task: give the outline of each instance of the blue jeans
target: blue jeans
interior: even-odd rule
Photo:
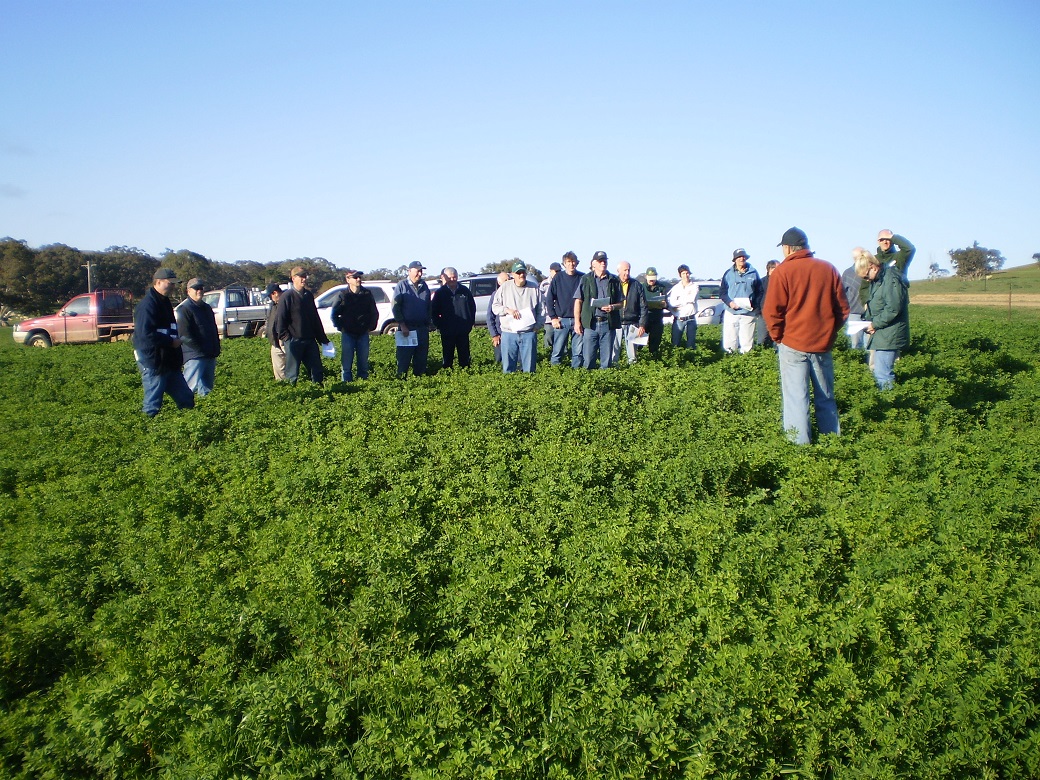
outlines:
[[[208,395],[213,389],[215,381],[215,372],[216,358],[193,358],[185,362],[183,369],[183,375],[186,383],[193,392],[201,397]]]
[[[352,368],[356,354],[357,364],[357,375],[359,379],[368,379],[370,338],[368,333],[356,334],[341,332],[342,339],[341,352],[341,381],[348,382],[353,380]]]
[[[285,372],[286,380],[291,384],[295,385],[297,381],[301,364],[305,367],[311,380],[316,383],[322,383],[324,378],[324,371],[318,342],[313,338],[302,339],[296,338],[288,338],[283,344],[286,359]]]
[[[571,368],[578,368],[582,366],[582,354],[583,338],[573,332],[574,318],[560,318],[561,328],[553,330],[553,339],[552,352],[550,361],[553,366],[562,364],[568,341],[570,341],[571,359]]]
[[[834,375],[832,353],[812,353],[795,350],[781,343],[777,346],[783,404],[783,427],[794,444],[808,444],[811,440],[809,408],[811,384],[816,415],[817,428],[820,434],[841,434],[834,392]]]
[[[899,353],[897,350],[873,350],[873,360],[872,371],[879,388],[885,390],[893,388],[895,382],[894,363]]]
[[[674,347],[682,346],[685,338],[687,348],[691,349],[695,348],[697,328],[696,318],[692,316],[685,320],[681,320],[678,318],[673,319],[671,335],[671,342]]]
[[[410,332],[416,333],[418,345],[414,347],[396,347],[397,374],[399,378],[406,377],[410,363],[414,376],[424,376],[427,370],[429,346],[429,328],[425,326],[409,327]]]
[[[603,369],[610,368],[613,364],[613,353],[615,332],[608,320],[593,320],[590,327],[586,328],[583,333],[583,343],[582,348],[585,368],[590,370],[596,367],[597,355],[599,359],[599,367]]]
[[[149,368],[138,362],[138,368],[142,376],[144,393],[143,412],[150,417],[154,417],[161,409],[164,393],[170,395],[180,409],[190,409],[194,407],[194,395],[188,386],[181,371],[175,371],[162,372],[158,370]]]
[[[537,355],[537,334],[534,330],[520,333],[502,332],[502,353],[504,373],[514,373],[518,367],[524,372],[532,374],[535,370]]]

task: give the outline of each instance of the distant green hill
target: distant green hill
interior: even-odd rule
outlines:
[[[1015,292],[1030,293],[1040,293],[1040,264],[1033,264],[1009,268],[996,272],[985,279],[971,280],[953,276],[944,279],[932,280],[916,280],[911,283],[911,294],[929,294],[950,295],[962,293],[976,295],[990,293],[996,294],[1008,292],[1009,288]]]

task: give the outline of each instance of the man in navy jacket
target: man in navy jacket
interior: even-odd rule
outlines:
[[[286,355],[286,380],[294,386],[298,378],[301,362],[309,373],[312,382],[323,383],[324,372],[319,345],[330,343],[318,314],[313,295],[306,287],[308,272],[301,267],[294,267],[291,272],[292,286],[281,295],[275,317],[275,336],[282,345]]]
[[[182,345],[172,304],[168,296],[178,282],[175,272],[169,268],[158,268],[153,277],[153,284],[135,310],[133,343],[135,356],[142,379],[144,391],[143,412],[152,418],[160,411],[164,394],[169,394],[180,409],[194,408],[194,395],[188,386],[181,371],[183,362]]]
[[[451,368],[454,363],[454,356],[457,351],[460,368],[467,368],[471,365],[470,346],[470,334],[475,324],[476,306],[472,293],[466,286],[459,284],[457,270],[452,267],[445,267],[442,272],[443,285],[434,292],[432,298],[432,306],[434,325],[441,334],[442,348],[442,364],[444,368]]]
[[[178,323],[178,330],[183,342],[184,374],[188,386],[198,395],[203,397],[212,392],[215,381],[215,371],[216,359],[221,351],[221,344],[213,310],[202,298],[207,284],[199,278],[192,278],[187,285],[187,299],[178,306],[175,311]]]

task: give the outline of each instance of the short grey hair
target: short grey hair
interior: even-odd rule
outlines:
[[[458,271],[453,267],[446,267],[442,269],[441,276],[453,276],[458,277]]]

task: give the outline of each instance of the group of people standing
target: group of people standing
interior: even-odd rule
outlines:
[[[871,369],[880,388],[894,386],[894,361],[909,344],[907,268],[916,250],[909,241],[884,229],[879,235],[876,255],[858,246],[853,252],[853,265],[840,277],[833,265],[814,257],[804,231],[791,227],[780,240],[784,261],[770,261],[761,277],[742,248],[734,251],[732,265],[721,278],[723,350],[746,353],[757,343],[775,347],[779,356],[784,426],[796,443],[809,443],[810,389],[819,433],[839,433],[831,352],[840,328],[848,322],[851,346],[869,349]],[[640,345],[659,357],[666,313],[672,312],[671,343],[676,347],[695,348],[699,286],[686,265],[678,266],[679,281],[669,288],[659,283],[656,268],[647,268],[644,283],[632,277],[630,263],[619,262],[616,276],[607,271],[608,254],[598,250],[592,257],[590,273],[577,272],[578,256],[570,251],[550,267],[550,277],[540,290],[519,261],[500,275],[486,315],[496,357],[506,373],[536,371],[538,330],[545,326],[552,365],[563,365],[568,356],[572,368],[608,368],[616,364],[623,345],[630,363],[636,362]],[[160,268],[135,314],[134,350],[144,387],[144,413],[153,417],[168,393],[180,408],[192,408],[195,395],[204,396],[212,390],[220,342],[212,309],[201,299],[207,285],[198,278],[187,282],[188,298],[175,313],[168,296],[178,281],[172,269]],[[423,278],[425,266],[414,260],[393,292],[393,317],[399,324],[396,352],[397,376],[426,374],[431,328],[441,333],[443,367],[470,366],[470,335],[476,320],[476,301],[453,267],[444,268],[435,292]],[[266,325],[275,379],[295,384],[302,368],[313,382],[323,382],[322,348],[331,349],[311,291],[307,288],[308,272],[299,266],[292,269],[289,289],[272,284],[266,289],[272,303]],[[370,334],[380,317],[372,293],[363,286],[361,271],[347,270],[345,288],[332,307],[332,322],[342,335],[341,380],[368,378]]]

